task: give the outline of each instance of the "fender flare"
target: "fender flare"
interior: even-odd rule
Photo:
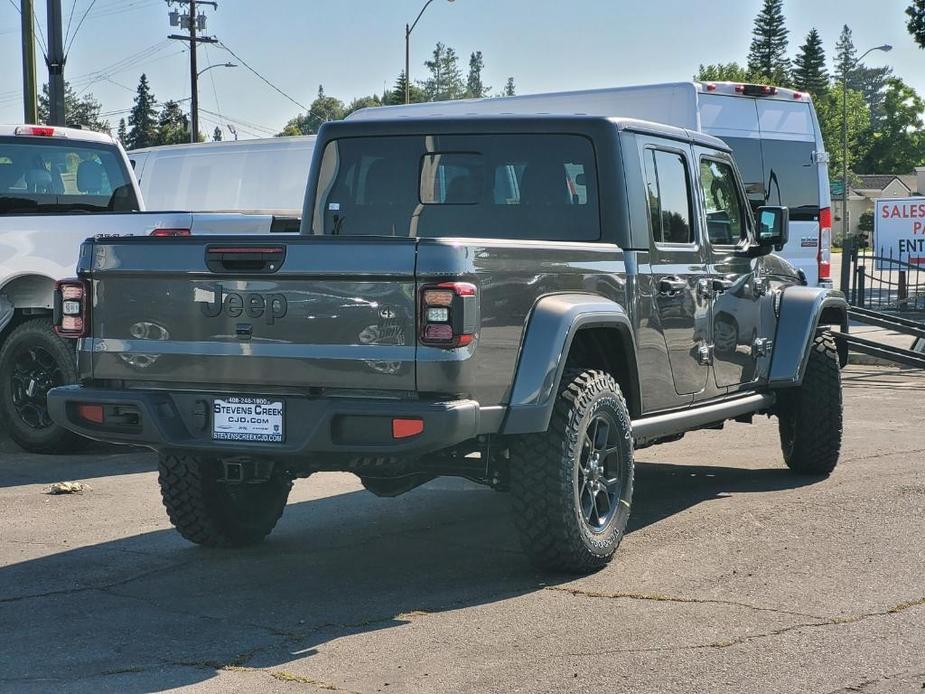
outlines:
[[[769,386],[773,388],[801,386],[813,343],[820,325],[839,325],[844,333],[848,330],[848,304],[843,293],[837,290],[802,286],[790,286],[781,293],[777,328],[769,377]]]
[[[624,335],[624,341],[632,351],[630,357],[632,370],[637,369],[632,323],[625,309],[618,303],[599,296],[577,293],[544,296],[536,303],[530,314],[522,342],[507,414],[501,429],[502,434],[519,434],[545,431],[548,427],[557,394],[557,390],[574,337],[581,328],[608,327],[619,329]]]

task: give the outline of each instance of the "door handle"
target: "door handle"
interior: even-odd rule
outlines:
[[[711,282],[711,289],[716,293],[722,293],[729,289],[731,289],[735,282],[728,280],[716,278],[713,278]]]
[[[658,290],[660,294],[671,296],[678,294],[688,288],[688,283],[684,280],[676,276],[668,276],[660,279],[658,283]]]

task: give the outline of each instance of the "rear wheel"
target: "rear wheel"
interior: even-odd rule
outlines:
[[[535,564],[542,568],[577,573],[586,573],[603,567],[612,557],[623,536],[629,518],[633,484],[633,449],[630,418],[620,387],[609,373],[592,370],[568,370],[563,377],[547,432],[516,437],[511,444],[510,484],[516,524],[525,550]]]
[[[47,394],[52,388],[73,383],[77,381],[76,364],[73,344],[56,336],[49,319],[34,319],[18,325],[9,335],[0,351],[0,420],[6,423],[11,438],[24,449],[36,453],[70,452],[84,440],[53,422],[47,410]]]
[[[810,355],[802,385],[796,388],[779,391],[777,410],[782,451],[786,463],[795,473],[813,475],[827,475],[832,472],[838,461],[841,447],[843,422],[842,391],[838,353],[834,340],[829,332],[815,339]]]
[[[275,470],[269,479],[260,482],[232,483],[220,481],[223,467],[219,460],[164,453],[159,458],[159,481],[163,502],[171,521],[183,537],[196,544],[215,547],[240,547],[259,543],[272,531],[285,508],[292,485],[291,479]]]

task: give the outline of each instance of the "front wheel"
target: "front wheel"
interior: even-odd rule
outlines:
[[[220,460],[164,453],[159,459],[159,481],[164,506],[172,523],[184,538],[196,544],[213,547],[240,547],[259,543],[272,531],[285,508],[292,485],[291,479],[275,470],[268,480],[258,482],[232,483],[221,481],[222,464]]]
[[[833,337],[828,332],[815,338],[801,387],[780,391],[776,409],[779,421],[780,440],[785,461],[789,468],[798,474],[815,475],[827,475],[833,471],[838,461],[841,449],[843,426],[843,414],[842,391],[838,353]]]
[[[592,370],[568,370],[563,377],[547,432],[518,436],[511,442],[510,483],[515,521],[525,550],[534,564],[544,569],[584,574],[599,569],[608,563],[622,539],[629,518],[634,476],[631,421],[620,387],[609,373]]]
[[[36,453],[58,453],[73,451],[83,440],[71,432],[53,422],[47,410],[47,393],[52,388],[77,382],[76,363],[73,344],[61,339],[54,333],[51,321],[47,319],[33,319],[19,325],[9,334],[0,351],[0,420],[6,423],[10,437],[23,449]]]

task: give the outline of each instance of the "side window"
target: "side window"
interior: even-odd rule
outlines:
[[[690,187],[686,159],[681,155],[673,152],[651,149],[645,152],[646,187],[653,237],[657,243],[689,244],[694,242],[691,220],[691,202]]]
[[[708,159],[702,159],[700,164],[701,176],[701,184],[704,196],[708,235],[712,245],[734,245],[747,236],[747,229],[737,182],[732,168],[729,164]]]

